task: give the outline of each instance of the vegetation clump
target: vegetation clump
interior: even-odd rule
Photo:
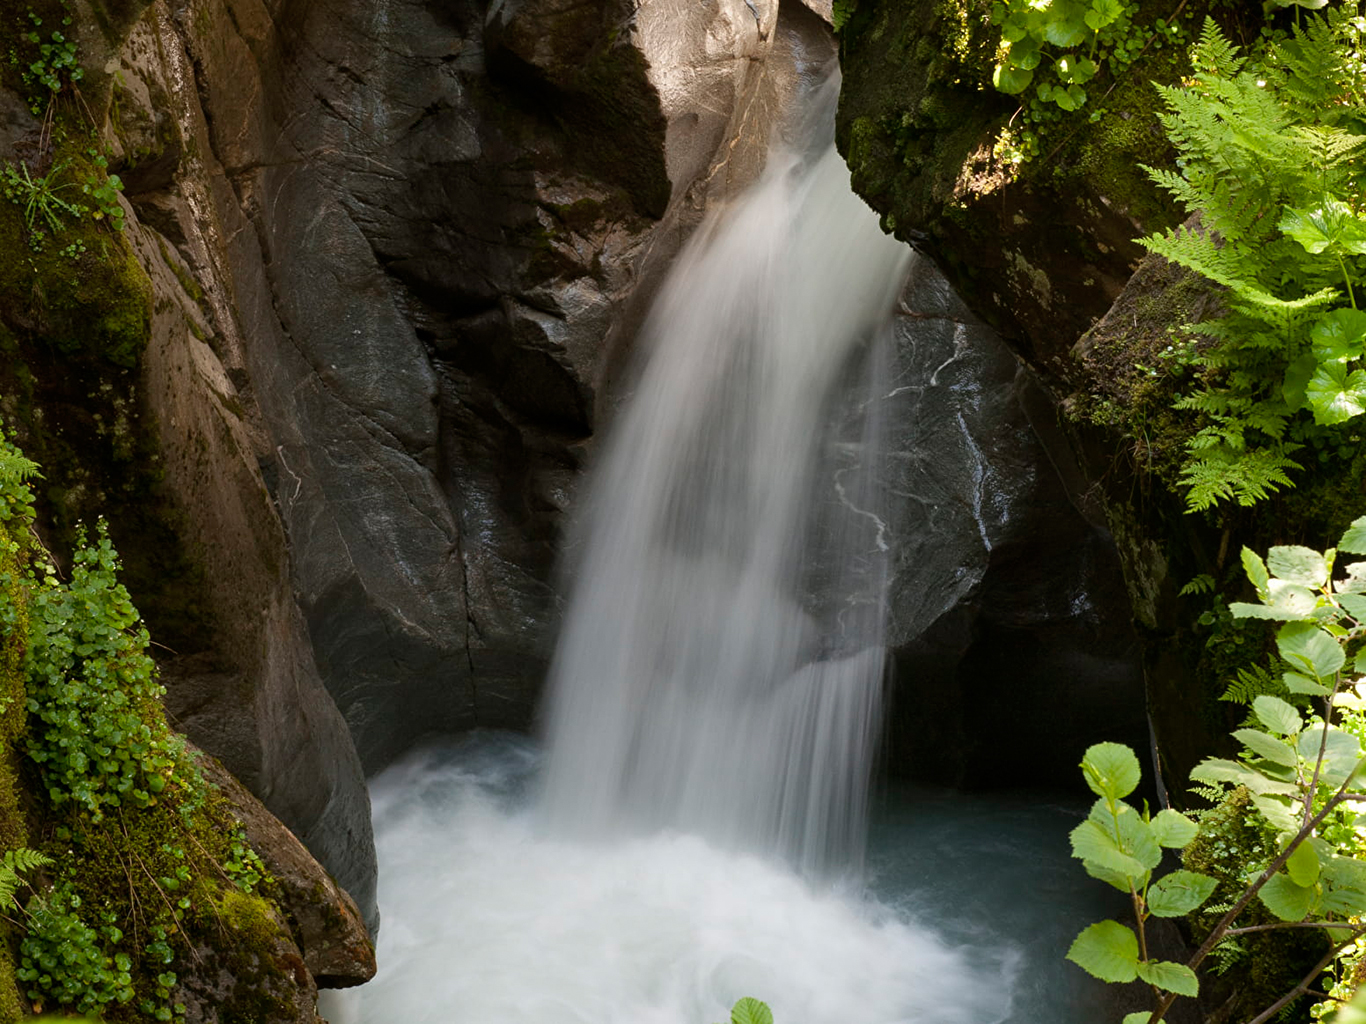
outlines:
[[[1231,604],[1234,617],[1279,622],[1275,639],[1282,696],[1252,693],[1259,675],[1240,680],[1240,696],[1250,697],[1251,720],[1232,734],[1242,750],[1236,759],[1208,758],[1190,774],[1196,793],[1216,801],[1215,809],[1194,820],[1171,809],[1142,814],[1124,800],[1140,783],[1140,764],[1130,749],[1111,742],[1090,747],[1081,764],[1088,785],[1099,797],[1086,821],[1071,832],[1072,849],[1089,874],[1130,895],[1134,926],[1111,920],[1092,925],[1079,934],[1067,957],[1107,982],[1146,981],[1153,991],[1154,1009],[1128,1015],[1124,1024],[1158,1024],[1177,997],[1199,995],[1198,970],[1211,955],[1223,969],[1247,961],[1251,944],[1271,932],[1301,932],[1298,952],[1313,951],[1312,967],[1281,983],[1252,1023],[1262,1024],[1304,998],[1326,970],[1335,981],[1317,1013],[1336,1007],[1354,994],[1366,919],[1366,828],[1356,810],[1366,796],[1366,560],[1337,565],[1338,553],[1366,555],[1366,516],[1355,521],[1334,548],[1321,552],[1298,546],[1273,546],[1266,560],[1244,548],[1242,562],[1259,600]],[[1157,960],[1148,955],[1147,924],[1153,917],[1184,917],[1197,921],[1202,942],[1184,964]],[[1156,878],[1164,847],[1184,850],[1185,867]]]
[[[1248,506],[1289,485],[1307,455],[1333,457],[1349,440],[1347,423],[1366,411],[1366,312],[1357,307],[1366,250],[1366,210],[1360,206],[1366,179],[1366,81],[1362,74],[1364,21],[1336,7],[1282,33],[1268,33],[1252,57],[1244,56],[1209,19],[1193,52],[1191,75],[1181,86],[1159,86],[1166,132],[1179,152],[1178,170],[1150,167],[1147,173],[1199,220],[1140,240],[1147,248],[1221,286],[1222,314],[1190,324],[1168,350],[1167,371],[1181,388],[1174,405],[1193,414],[1178,482],[1191,509],[1200,510],[1225,500]]]
[[[185,743],[166,726],[147,632],[117,576],[119,561],[102,523],[78,544],[65,573],[57,559],[32,540],[34,466],[7,440],[0,437],[0,522],[7,538],[0,565],[0,629],[7,647],[14,643],[23,655],[7,663],[20,685],[0,713],[21,715],[24,725],[14,735],[41,798],[29,814],[35,849],[16,848],[0,860],[0,901],[15,896],[22,872],[42,872],[28,899],[12,901],[22,927],[15,973],[30,1006],[95,1015],[107,1021],[172,1021],[185,1013],[184,980],[221,930],[227,910],[273,922],[266,900],[275,885],[220,794],[206,782]],[[271,974],[270,957],[259,956],[256,971]]]

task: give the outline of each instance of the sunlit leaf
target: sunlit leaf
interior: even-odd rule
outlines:
[[[1148,907],[1154,915],[1160,917],[1179,917],[1189,913],[1203,904],[1217,886],[1217,880],[1204,874],[1185,870],[1177,870],[1155,881],[1148,890]]]
[[[1288,859],[1285,866],[1290,877],[1297,885],[1305,887],[1311,886],[1318,880],[1320,872],[1320,864],[1318,856],[1313,844],[1303,841],[1294,851]]]
[[[1164,961],[1140,962],[1137,969],[1137,974],[1142,980],[1163,990],[1190,997],[1197,997],[1199,989],[1198,981],[1193,971],[1185,965]]]
[[[1311,332],[1313,355],[1321,364],[1332,361],[1341,362],[1362,357],[1366,349],[1366,312],[1354,309],[1338,309],[1325,314],[1316,322]]]
[[[1279,630],[1277,636],[1277,647],[1282,657],[1294,668],[1321,681],[1331,680],[1345,662],[1345,654],[1336,639],[1313,623],[1289,622]]]
[[[1306,399],[1317,423],[1321,425],[1329,425],[1344,422],[1366,412],[1366,371],[1359,369],[1350,371],[1344,363],[1333,362],[1320,365],[1306,387]]]
[[[1328,570],[1322,553],[1303,546],[1273,546],[1268,553],[1267,566],[1271,573],[1284,580],[1311,588],[1319,588],[1326,584],[1328,577]]]
[[[1166,808],[1153,817],[1150,823],[1150,831],[1155,841],[1162,847],[1179,849],[1184,847],[1193,841],[1198,831],[1198,827],[1194,821],[1179,812]]]
[[[1250,729],[1239,729],[1232,734],[1257,756],[1288,767],[1295,767],[1298,762],[1298,756],[1290,745],[1258,730]]]
[[[1259,890],[1258,895],[1264,905],[1274,914],[1283,921],[1297,922],[1303,920],[1309,912],[1314,900],[1315,892],[1314,887],[1297,885],[1288,874],[1277,873]]]
[[[1366,554],[1366,515],[1353,521],[1337,545],[1337,550],[1355,554]]]
[[[1081,766],[1087,785],[1098,795],[1114,801],[1130,794],[1138,785],[1141,779],[1141,767],[1135,754],[1128,746],[1115,743],[1100,743],[1092,746],[1085,752]]]
[[[1257,718],[1266,728],[1279,735],[1285,736],[1297,733],[1303,728],[1303,721],[1299,713],[1293,706],[1281,699],[1268,695],[1259,695],[1253,702],[1253,711]]]
[[[1089,926],[1079,934],[1067,953],[1067,958],[1094,976],[1104,981],[1122,983],[1134,980],[1138,974],[1138,939],[1131,929],[1113,920],[1107,920]]]

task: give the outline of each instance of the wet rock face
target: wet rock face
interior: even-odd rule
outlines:
[[[1113,541],[1086,500],[1083,481],[1057,425],[1056,410],[1034,377],[994,333],[969,312],[928,260],[915,266],[896,321],[896,351],[885,406],[890,426],[889,488],[893,502],[890,647],[895,671],[885,750],[890,771],[928,780],[972,787],[1075,785],[1075,768],[1086,745],[1107,738],[1142,744],[1146,735],[1140,656]],[[1018,763],[1022,747],[1030,750],[1027,771]]]
[[[153,9],[159,49],[188,58],[163,89],[187,104],[178,117],[203,128],[174,176],[131,158],[123,173],[139,183],[133,208],[172,243],[194,277],[218,282],[209,295],[230,377],[260,410],[263,476],[288,537],[295,594],[321,678],[349,726],[367,770],[378,768],[423,734],[483,726],[525,726],[531,718],[555,613],[550,577],[558,530],[610,380],[653,281],[708,205],[753,178],[779,97],[833,52],[819,18],[795,3],[780,19],[776,0],[583,5],[544,0],[480,3],[202,0],[188,7]]]

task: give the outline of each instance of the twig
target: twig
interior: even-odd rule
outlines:
[[[1303,994],[1314,980],[1322,973],[1341,951],[1355,939],[1349,939],[1331,949],[1311,971],[1291,990],[1247,1024],[1265,1024],[1281,1010]]]

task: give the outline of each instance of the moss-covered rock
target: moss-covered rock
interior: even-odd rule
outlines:
[[[1134,238],[1180,219],[1147,178],[1142,163],[1163,163],[1169,148],[1155,112],[1159,100],[1149,81],[1174,82],[1185,69],[1184,51],[1154,40],[1121,75],[1103,69],[1086,87],[1091,98],[1081,110],[1038,126],[1038,155],[1024,163],[1013,163],[1001,135],[1021,131],[1019,99],[996,91],[990,82],[1001,35],[989,21],[990,0],[864,0],[840,34],[844,83],[837,125],[837,144],[851,167],[853,187],[883,215],[885,227],[933,256],[972,308],[1018,345],[1035,366],[1055,378],[1070,376],[1067,354],[1072,344],[1117,298],[1142,253]],[[1149,25],[1171,14],[1170,3],[1142,0],[1134,24]],[[1194,24],[1218,2],[1182,4],[1183,19]]]

